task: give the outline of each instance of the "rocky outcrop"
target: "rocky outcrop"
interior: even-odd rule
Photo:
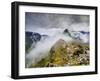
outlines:
[[[54,66],[67,66],[82,65],[88,65],[89,63],[89,49],[88,45],[87,45],[80,43],[73,42],[69,43],[71,42],[67,43],[63,40],[62,41],[61,39],[57,41],[55,45],[51,48],[50,52],[51,56],[51,58],[50,67],[51,65]]]

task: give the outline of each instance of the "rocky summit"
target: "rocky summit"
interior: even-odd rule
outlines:
[[[39,62],[34,65],[30,66],[33,67],[54,67],[69,66],[74,66],[85,65],[89,65],[89,45],[83,43],[73,42],[67,42],[61,39],[59,39],[51,48],[48,54],[48,56],[47,56],[39,61]]]

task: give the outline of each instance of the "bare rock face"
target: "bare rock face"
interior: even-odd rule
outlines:
[[[74,66],[85,65],[89,65],[89,45],[80,43],[72,42],[67,43],[67,42],[61,39],[59,39],[52,47],[50,50],[49,54],[34,66],[35,67],[54,67],[69,66]]]

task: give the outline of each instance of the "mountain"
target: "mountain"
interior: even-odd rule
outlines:
[[[34,47],[39,40],[40,42],[41,36],[39,33],[31,32],[25,32],[25,47],[26,53],[28,51],[31,46],[33,46]]]
[[[51,48],[49,52],[46,57],[41,59],[39,62],[34,65],[30,66],[33,67],[53,67],[68,66],[72,66],[85,65],[89,65],[89,45],[83,43],[69,42],[68,43],[65,41],[61,39],[59,39]]]
[[[32,38],[33,42],[37,42],[41,40],[41,35],[38,33],[33,33]]]
[[[74,42],[65,43],[67,42],[61,39],[59,39],[52,47],[50,51],[51,57],[51,61],[49,66],[68,66],[83,65],[88,65],[89,63],[89,52],[88,54],[89,49],[88,45],[84,44],[80,43],[82,44]]]
[[[41,40],[44,40],[50,36],[47,35],[41,35]]]
[[[36,32],[32,32],[26,31],[25,34],[25,49],[27,53],[30,48],[34,48],[37,43],[42,40],[43,41],[50,36],[43,34],[45,35],[42,35]]]
[[[32,38],[33,33],[31,32],[25,32],[25,49],[26,53],[31,46],[33,42],[31,36]]]
[[[80,41],[84,43],[89,43],[89,37],[90,33],[85,31],[71,31],[67,29],[65,29],[63,33],[68,35],[72,38],[77,41]]]

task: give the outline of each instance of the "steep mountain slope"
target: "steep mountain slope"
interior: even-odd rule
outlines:
[[[33,63],[30,67],[55,67],[66,66],[70,66],[85,65],[89,65],[89,48],[88,44],[74,42],[70,42],[66,43],[67,42],[61,39],[59,39],[52,47],[49,52],[48,54],[49,55],[44,58],[42,58],[39,62],[34,65]]]
[[[34,32],[25,32],[25,49],[27,53],[28,51],[31,47],[34,48],[38,41],[39,42],[40,40],[44,40],[49,36],[47,35],[42,35],[38,33]]]

